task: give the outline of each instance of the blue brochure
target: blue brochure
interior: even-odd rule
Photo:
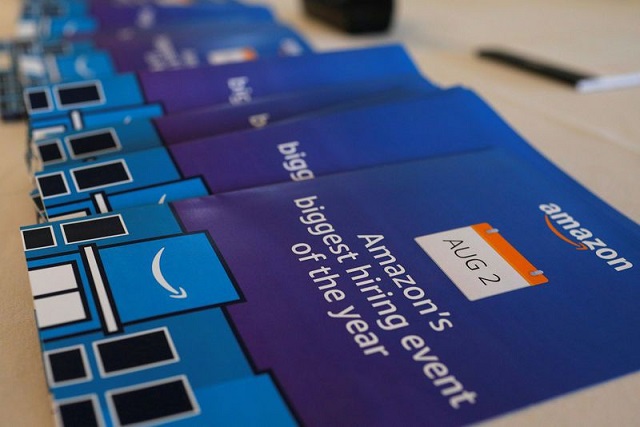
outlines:
[[[21,72],[28,78],[43,84],[102,77],[117,73],[142,70],[157,71],[249,61],[260,57],[297,55],[310,51],[305,41],[291,29],[274,23],[235,25],[226,24],[218,26],[207,23],[208,25],[168,27],[146,32],[124,31],[120,35],[112,34],[101,37],[94,37],[91,50],[75,48],[73,53],[44,55],[38,54],[24,55],[20,56]]]
[[[187,232],[208,230],[244,297],[244,302],[228,306],[229,316],[259,370],[271,372],[303,424],[400,425],[458,425],[478,421],[640,369],[640,312],[634,303],[640,295],[638,265],[640,258],[640,229],[572,183],[558,180],[547,171],[499,147],[479,152],[324,177],[311,181],[254,189],[175,204],[175,210]]]
[[[57,218],[62,215],[109,212],[113,207],[110,201],[113,196],[128,196],[127,200],[149,203],[149,198],[135,197],[138,191],[152,191],[152,203],[183,199],[177,182],[185,178],[202,180],[210,192],[217,193],[279,182],[304,180],[327,174],[390,163],[476,150],[500,145],[528,159],[531,164],[543,166],[548,163],[506,125],[485,103],[470,91],[458,88],[408,96],[347,108],[338,108],[261,128],[211,137],[119,155],[102,156],[99,160],[52,165],[35,177],[48,218]],[[558,180],[568,180],[553,167],[548,173],[556,175]],[[330,139],[324,129],[331,129]],[[165,187],[171,185],[174,192]]]
[[[18,23],[18,39],[0,43],[0,52],[9,66],[0,83],[0,103],[3,119],[16,119],[26,114],[21,98],[22,88],[82,79],[92,79],[120,71],[172,69],[208,64],[230,63],[270,55],[296,55],[308,50],[305,42],[294,32],[276,24],[268,8],[249,6],[230,1],[203,1],[186,3],[182,1],[88,2],[58,1],[28,1],[24,6],[22,19]]]
[[[316,87],[352,83],[364,80],[384,79],[419,74],[404,49],[398,46],[381,47],[283,58],[265,58],[257,61],[191,69],[159,72],[139,72],[135,74],[122,74],[104,78],[30,88],[25,91],[25,101],[32,129],[42,132],[64,132],[72,129],[78,130],[115,122],[128,122],[135,118],[156,117],[166,113],[174,113],[217,104],[239,104],[250,103],[253,99],[284,92],[306,90]]]
[[[364,81],[318,88],[304,91],[283,93],[256,99],[252,103],[238,105],[224,104],[161,117],[153,120],[136,120],[126,125],[116,125],[65,133],[33,142],[34,166],[36,170],[63,162],[78,161],[107,154],[121,154],[161,146],[167,146],[188,141],[247,129],[262,128],[271,124],[330,108],[351,108],[401,97],[433,92],[438,89],[418,75],[399,79]]]
[[[254,128],[262,128],[271,124],[305,115],[314,114],[331,109],[342,109],[355,108],[369,104],[379,104],[392,99],[406,96],[427,94],[441,90],[417,74],[381,80],[364,80],[347,84],[338,84],[320,87],[298,92],[288,92],[258,99],[246,104],[227,104],[163,116],[153,120],[157,130],[166,146],[216,135]]]
[[[240,2],[235,0],[121,0],[24,0],[20,18],[23,19],[39,19],[47,17],[69,17],[90,16],[100,12],[102,10],[125,10],[133,7],[138,9],[145,6],[172,6],[177,7],[204,6],[208,5],[212,7],[218,6],[240,6]]]
[[[35,177],[47,215],[51,218],[78,212],[108,212],[112,195],[120,195],[153,188],[185,178],[199,178],[215,193],[279,182],[304,180],[327,174],[377,165],[480,149],[496,145],[507,146],[535,159],[539,156],[492,112],[490,108],[472,93],[462,88],[390,99],[353,108],[343,108],[284,122],[276,123],[264,128],[233,133],[125,154],[104,156],[99,160],[50,166]],[[157,200],[169,201],[184,198],[180,193],[162,192]],[[331,129],[330,138],[324,130]]]
[[[194,421],[206,425],[254,424],[266,422],[292,426],[295,421],[270,374],[255,371],[221,308],[222,304],[240,300],[241,296],[230,279],[206,233],[182,233],[179,222],[167,204],[123,211],[119,214],[44,224],[24,229],[22,235],[29,263],[29,274],[41,339],[46,376],[54,399],[54,413],[60,426],[125,425],[147,422]],[[140,256],[140,251],[153,253],[153,265],[142,265],[137,271],[129,265],[131,258]],[[198,287],[173,287],[169,281],[177,273],[190,284],[199,283]],[[148,281],[149,275],[162,281],[157,285]],[[191,272],[188,279],[183,274],[185,268]]]
[[[239,423],[258,413],[263,424],[350,425],[461,425],[483,420],[640,369],[639,312],[636,308],[640,232],[639,227],[617,213],[546,163],[538,163],[502,145],[475,151],[221,194],[167,205],[136,208],[108,214],[23,228],[22,232],[47,371],[57,416],[64,422],[80,415],[98,423],[150,422],[183,419],[194,424]],[[236,414],[220,408],[243,408]],[[117,357],[124,352],[137,357]]]
[[[0,105],[9,117],[19,111],[13,86],[30,85],[23,93],[32,133],[29,144],[43,169],[33,177],[37,187],[31,194],[43,222],[20,229],[54,418],[59,426],[242,425],[457,426],[480,422],[640,370],[640,272],[640,228],[580,186],[533,149],[472,91],[461,87],[442,90],[424,79],[399,45],[313,55],[298,34],[274,21],[269,9],[228,0],[26,0],[20,32],[42,37],[29,43],[0,45],[0,53],[10,52],[13,68],[0,77],[23,76],[0,88]]]
[[[223,21],[229,22],[233,21],[244,22],[251,20],[258,22],[273,21],[273,17],[268,8],[243,4],[235,2],[201,1],[190,4],[182,2],[151,1],[143,2],[125,3],[103,2],[90,2],[88,9],[82,10],[76,8],[75,13],[66,14],[62,13],[51,14],[52,10],[34,9],[19,21],[19,34],[24,37],[38,37],[42,39],[56,39],[81,34],[90,34],[125,27],[137,27],[147,29],[168,25]]]

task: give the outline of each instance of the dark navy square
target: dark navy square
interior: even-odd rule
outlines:
[[[48,355],[49,363],[51,369],[52,379],[56,383],[81,379],[85,378],[88,376],[85,368],[81,351],[79,347],[71,350],[54,353]]]

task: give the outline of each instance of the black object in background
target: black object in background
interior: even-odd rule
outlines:
[[[393,9],[393,0],[303,0],[306,13],[344,31],[351,33],[382,32],[387,30],[390,26]]]
[[[488,59],[505,64],[543,76],[575,87],[582,81],[594,77],[580,72],[574,71],[564,67],[537,60],[531,59],[517,53],[502,49],[482,49],[477,52],[480,57]]]

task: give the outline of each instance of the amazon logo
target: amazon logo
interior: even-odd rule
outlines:
[[[161,259],[165,249],[163,246],[156,254],[152,262],[152,273],[154,278],[160,286],[166,290],[171,298],[178,299],[183,299],[188,297],[187,292],[180,286],[178,290],[170,284],[166,279],[163,274],[161,268]]]
[[[539,209],[545,214],[544,221],[549,230],[559,239],[579,251],[589,251],[594,252],[597,257],[604,260],[617,271],[621,271],[629,269],[633,267],[632,263],[624,258],[619,256],[617,251],[611,248],[600,238],[596,237],[592,231],[584,227],[572,216],[555,203],[539,204]]]

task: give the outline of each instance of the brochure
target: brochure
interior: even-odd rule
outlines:
[[[270,54],[291,55],[304,52],[308,47],[293,31],[288,38],[283,27],[277,25],[268,9],[255,6],[246,6],[232,1],[169,2],[164,0],[127,2],[29,1],[24,4],[22,16],[18,23],[18,39],[0,43],[0,51],[4,65],[0,82],[0,101],[3,119],[12,120],[23,118],[27,113],[21,100],[23,88],[83,79],[91,79],[125,70],[192,67],[196,64],[236,62]],[[133,58],[144,63],[133,67],[123,56],[122,49],[133,48],[134,40],[139,51]],[[132,26],[121,27],[114,15],[131,18],[132,14],[138,16]],[[274,32],[281,32],[282,39],[277,43],[265,33],[270,26]],[[237,34],[222,44],[221,36]],[[107,28],[98,29],[100,19],[104,20]],[[264,41],[257,37],[258,32],[266,35]],[[237,35],[241,32],[248,36],[242,38]],[[187,33],[195,34],[190,40]]]
[[[35,87],[25,90],[25,102],[30,118],[30,126],[37,135],[56,133],[118,123],[127,123],[137,118],[149,118],[219,104],[239,104],[250,103],[253,99],[284,92],[306,90],[316,87],[370,80],[419,74],[402,46],[387,46],[282,58],[267,58],[250,62],[158,72],[144,72],[121,74],[103,78]]]
[[[193,140],[248,129],[261,128],[283,120],[291,120],[300,116],[332,108],[353,108],[394,98],[432,92],[438,89],[421,77],[417,75],[391,79],[366,81],[321,87],[303,91],[282,93],[255,99],[249,104],[222,104],[161,117],[151,120],[136,120],[131,123],[64,133],[33,142],[31,150],[33,157],[31,161],[32,170],[36,170],[63,162],[78,161],[114,153],[120,154]]]
[[[78,34],[92,34],[98,32],[133,26],[147,29],[160,26],[191,23],[225,21],[235,21],[246,22],[249,18],[259,22],[274,20],[269,8],[258,6],[254,6],[233,2],[215,2],[201,1],[191,4],[178,1],[154,1],[150,2],[132,2],[128,5],[124,3],[104,2],[90,2],[88,13],[74,13],[70,15],[58,14],[50,14],[51,10],[35,9],[19,20],[18,35],[25,38],[36,37],[43,39],[57,39]]]
[[[637,289],[640,229],[570,180],[557,180],[551,163],[541,167],[500,145],[481,150],[324,176],[315,179],[254,188],[165,205],[147,206],[93,217],[27,227],[22,230],[48,376],[58,415],[63,421],[79,415],[108,424],[178,420],[207,424],[221,420],[243,422],[251,415],[219,411],[220,407],[241,408],[264,423],[318,425],[465,424],[490,418],[635,371],[639,368]],[[212,347],[228,346],[231,368],[223,375],[219,359],[209,356]],[[152,349],[133,358],[117,356],[141,347]],[[240,347],[252,371],[246,372],[236,348]],[[246,393],[226,392],[250,384]],[[222,337],[206,334],[218,327]]]
[[[297,183],[253,189],[176,203],[173,208],[187,232],[208,231],[243,295],[243,302],[228,305],[229,318],[259,371],[270,371],[280,384],[281,391],[303,424],[401,425],[460,425],[485,419],[637,370],[640,366],[640,336],[636,328],[640,315],[636,308],[640,228],[570,182],[560,180],[500,147],[483,151],[333,175]]]
[[[116,38],[112,35],[93,38],[94,49],[74,49],[78,52],[66,54],[41,54],[21,55],[19,62],[21,73],[31,80],[38,81],[40,85],[44,84],[102,77],[118,73],[142,70],[161,71],[170,69],[191,68],[206,65],[218,65],[255,60],[260,57],[298,55],[311,51],[305,41],[292,30],[284,26],[271,23],[258,25],[254,24],[213,26],[207,22],[207,26],[182,26],[161,28],[143,33],[132,31],[123,31],[123,35]]]
[[[402,95],[397,98],[350,108],[341,108],[282,122],[263,128],[233,133],[120,155],[106,155],[99,160],[51,166],[34,176],[48,217],[86,212],[102,213],[109,211],[109,196],[175,181],[184,178],[201,178],[213,193],[279,182],[304,180],[331,173],[420,158],[445,155],[497,145],[506,146],[538,160],[538,155],[492,112],[490,108],[474,94],[464,89],[453,89],[445,91],[432,91],[425,94]],[[182,199],[180,194],[162,193],[162,201]],[[329,136],[324,129],[332,129]]]
[[[38,41],[0,46],[0,53],[10,52],[12,70],[2,72],[2,114],[13,118],[19,110],[14,89],[24,83],[37,83],[25,91],[34,158],[41,163],[32,197],[45,222],[20,229],[54,416],[62,426],[197,425],[401,425],[464,425],[483,421],[637,371],[640,367],[640,287],[640,228],[571,179],[531,147],[478,96],[462,86],[443,90],[422,77],[401,46],[391,46],[297,56],[310,50],[294,31],[275,23],[269,9],[228,0],[31,0],[24,3],[21,33],[40,36]],[[5,78],[24,74],[21,83]]]
[[[294,419],[270,374],[255,372],[220,304],[239,299],[239,294],[205,233],[184,234],[168,205],[152,205],[111,215],[39,225],[23,229],[22,234],[29,265],[29,275],[42,345],[46,377],[54,399],[53,408],[58,424],[67,426],[112,425],[185,421],[209,425],[216,424],[231,425],[269,422],[279,425],[295,425]],[[180,275],[185,268],[191,272],[189,282],[201,284],[185,293],[182,287],[174,289],[164,278],[158,288],[163,292],[147,294],[141,282],[150,271],[157,277],[162,278],[172,269]],[[129,263],[140,251],[153,250],[159,243],[161,248],[151,267],[140,263],[137,273]],[[180,261],[171,267],[161,260],[167,249],[171,254],[182,253]]]

